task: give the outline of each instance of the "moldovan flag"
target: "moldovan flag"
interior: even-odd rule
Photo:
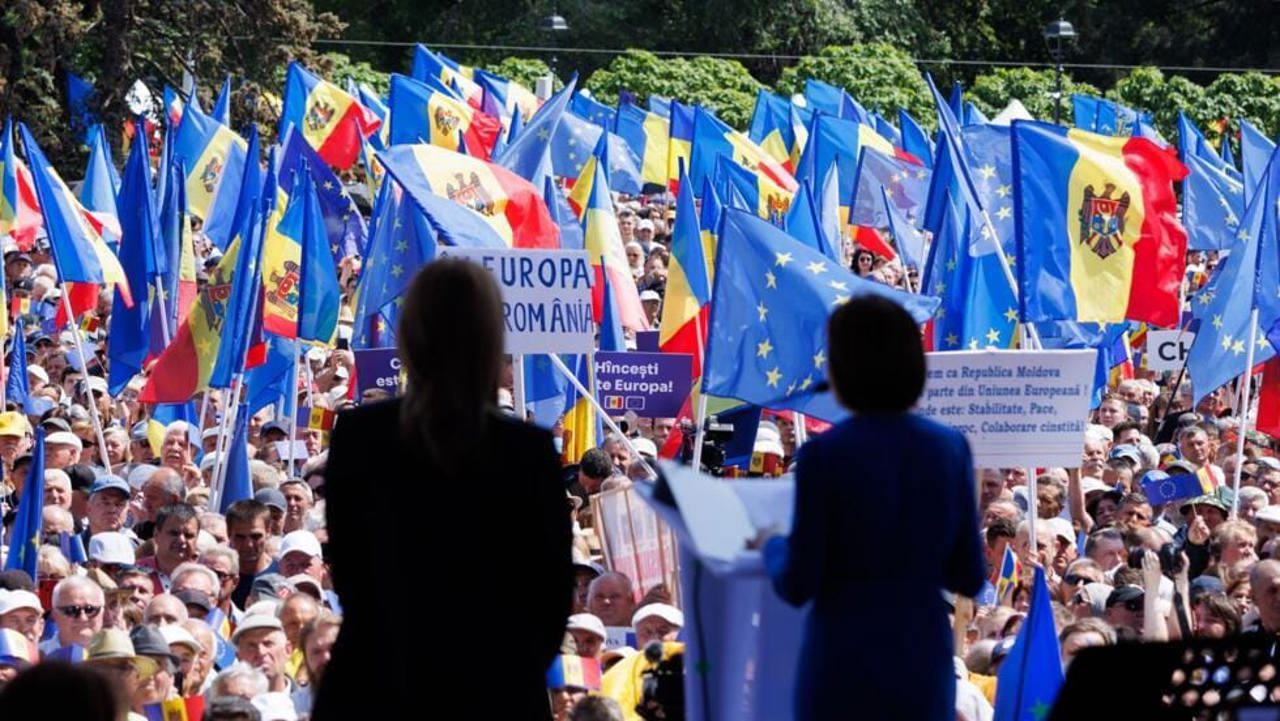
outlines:
[[[1187,236],[1177,217],[1177,202],[1172,183],[1185,177],[1188,171],[1171,152],[1147,138],[1106,136],[1033,121],[1013,122],[1013,176],[1018,250],[1022,260],[1018,266],[1023,321],[1030,322],[1069,320],[1097,322],[1144,321],[1164,327],[1175,327],[1180,320],[1179,289],[1185,270]]]
[[[247,146],[246,141],[228,127],[218,122],[192,105],[184,111],[173,140],[171,151],[174,159],[182,162],[187,172],[186,181],[187,211],[195,217],[208,221],[215,194],[224,176],[238,183],[243,172]]]
[[[425,142],[456,151],[464,141],[468,154],[487,160],[502,129],[501,120],[476,110],[466,103],[436,91],[427,85],[402,75],[391,74],[389,104],[389,144]]]
[[[6,118],[3,135],[0,139],[0,236],[12,235],[20,250],[28,251],[32,248],[41,219],[31,175],[26,166],[15,156],[11,119]]]
[[[327,163],[341,169],[349,168],[357,160],[361,147],[361,140],[377,132],[382,120],[345,91],[311,73],[296,62],[291,62],[288,69],[279,127],[279,140],[283,142],[290,126],[298,128],[309,143]]]
[[[377,155],[387,170],[411,196],[420,198],[432,195],[447,198],[479,214],[503,239],[510,248],[559,248],[559,228],[550,216],[540,191],[529,182],[500,166],[429,144],[418,143],[393,146]]]
[[[701,375],[702,344],[705,343],[708,311],[710,307],[710,284],[707,274],[707,266],[692,187],[682,177],[677,197],[676,215],[671,244],[671,259],[659,329],[659,347],[664,352],[685,352],[693,355],[693,377]]]
[[[670,121],[666,118],[638,107],[624,99],[620,101],[615,120],[614,132],[624,139],[640,161],[642,180],[647,184],[665,185],[667,180],[667,164],[670,129]]]
[[[592,259],[597,281],[592,288],[594,319],[599,324],[603,317],[603,279],[607,274],[609,283],[615,291],[621,324],[631,330],[646,330],[648,326],[627,261],[603,167],[596,163],[594,182],[582,218],[585,248]]]

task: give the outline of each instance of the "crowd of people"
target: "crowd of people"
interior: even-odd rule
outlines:
[[[9,704],[48,704],[50,690],[74,675],[138,719],[157,704],[197,698],[207,719],[307,719],[343,622],[341,599],[335,594],[325,558],[327,431],[303,427],[294,431],[307,457],[289,460],[290,423],[268,405],[248,421],[253,495],[219,512],[211,503],[219,461],[218,430],[229,392],[209,389],[191,399],[197,418],[158,424],[154,410],[138,402],[143,375],[112,397],[105,381],[112,292],[102,288],[97,306],[69,325],[56,325],[63,292],[43,238],[26,252],[4,239],[4,278],[13,328],[24,328],[28,398],[0,412],[1,509],[8,548],[20,503],[40,493],[44,503],[37,574],[12,569],[0,575],[0,685]],[[1267,437],[1249,433],[1238,470],[1229,388],[1193,404],[1185,383],[1141,369],[1106,394],[1085,437],[1079,469],[979,469],[977,493],[990,583],[976,599],[954,598],[958,715],[976,721],[990,719],[996,675],[1026,614],[1034,568],[1043,567],[1049,580],[1064,667],[1081,648],[1133,641],[1280,632],[1280,560],[1270,559],[1280,533],[1280,464]],[[573,525],[574,594],[560,656],[548,671],[548,706],[556,721],[675,718],[683,647],[679,588],[645,587],[605,564],[590,498],[640,480],[676,426],[675,418],[627,419],[628,443],[613,435],[564,467],[565,511]],[[665,195],[618,198],[616,215],[628,262],[651,327],[661,324],[675,200]],[[354,355],[346,348],[309,351],[297,392],[306,405],[340,411],[356,404]],[[782,472],[798,451],[793,419],[788,413],[768,413],[758,432],[755,449]],[[1147,482],[1204,470],[1214,491],[1178,502],[1154,505],[1142,490]],[[849,244],[849,265],[859,276],[909,289],[914,269]],[[998,576],[1008,545],[1020,560],[1021,576],[1006,594],[996,594]],[[351,338],[354,283],[345,282],[339,337]],[[36,428],[44,432],[43,478],[31,478]],[[210,244],[199,242],[202,290],[215,259]],[[511,413],[510,373],[496,403]],[[1196,257],[1190,282],[1217,259]],[[1033,545],[1027,516],[1034,508],[1039,520]],[[344,262],[344,275],[358,276],[359,261]],[[1037,474],[1035,503],[1027,496],[1031,473]],[[1237,470],[1242,478],[1238,499],[1229,488]]]

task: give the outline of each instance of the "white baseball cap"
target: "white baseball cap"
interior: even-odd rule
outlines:
[[[631,443],[637,453],[651,460],[655,459],[658,454],[657,447],[653,440],[644,437],[631,439]]]
[[[314,590],[314,595],[320,600],[324,600],[324,595],[323,590],[319,582],[313,577],[304,573],[300,573],[289,577],[287,581],[296,589],[301,591],[303,586],[308,586]]]
[[[12,611],[27,608],[42,614],[44,610],[38,597],[35,593],[25,590],[18,589],[14,590],[0,590],[0,616]]]
[[[298,718],[296,709],[289,694],[284,692],[269,692],[254,697],[251,702],[263,721],[294,721]]]
[[[57,431],[48,435],[45,440],[46,445],[67,445],[75,447],[82,450],[83,446],[81,439],[71,432],[65,431]]]
[[[136,561],[133,543],[128,536],[119,532],[102,532],[91,536],[88,552],[90,560],[105,564],[113,564],[134,565]]]
[[[581,613],[568,616],[567,629],[574,630],[583,630],[594,634],[602,639],[607,639],[607,635],[604,624],[600,618],[593,614],[587,613]]]
[[[181,645],[186,646],[194,652],[198,654],[204,650],[202,644],[188,631],[179,624],[168,624],[159,628],[160,632],[164,639],[166,644],[170,646],[177,645]]]
[[[27,371],[29,376],[33,376],[43,384],[49,384],[49,378],[48,374],[44,368],[38,365],[29,365]]]
[[[279,558],[281,558],[294,551],[302,552],[311,557],[324,559],[320,543],[312,532],[305,530],[295,530],[285,535],[281,542]]]
[[[231,638],[232,644],[237,644],[240,637],[249,631],[261,629],[269,629],[283,631],[282,622],[273,613],[253,613],[243,616]]]
[[[632,620],[632,627],[636,626],[642,620],[649,617],[657,616],[678,627],[684,627],[684,615],[680,610],[669,604],[661,603],[652,603],[639,608],[634,614]]]

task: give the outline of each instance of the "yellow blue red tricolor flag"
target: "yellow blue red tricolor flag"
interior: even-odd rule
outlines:
[[[1102,322],[1144,321],[1165,327],[1175,327],[1180,319],[1179,290],[1185,270],[1187,236],[1178,219],[1173,183],[1188,173],[1172,151],[1142,137],[1113,137],[1032,121],[1013,122],[1014,191],[1023,320],[1033,322],[1067,320]]]
[[[382,122],[377,115],[362,105],[346,91],[314,75],[296,62],[291,62],[287,72],[279,129],[279,140],[284,142],[290,126],[297,128],[316,151],[330,165],[344,169],[354,164],[361,150],[361,140],[377,132]]]
[[[26,251],[32,248],[41,220],[32,179],[29,170],[15,155],[11,119],[6,118],[3,135],[0,139],[0,236],[12,235],[20,250]]]

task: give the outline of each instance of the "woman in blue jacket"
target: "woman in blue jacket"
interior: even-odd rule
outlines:
[[[791,536],[770,538],[763,551],[776,593],[796,607],[812,601],[806,619],[795,701],[796,719],[904,719],[923,721],[954,719],[955,679],[950,625],[942,588],[973,597],[984,581],[984,562],[979,540],[973,462],[963,434],[909,412],[923,390],[926,371],[919,327],[905,311],[888,299],[868,295],[851,300],[833,313],[828,324],[828,375],[833,392],[853,416],[803,445],[797,461],[795,505]]]

